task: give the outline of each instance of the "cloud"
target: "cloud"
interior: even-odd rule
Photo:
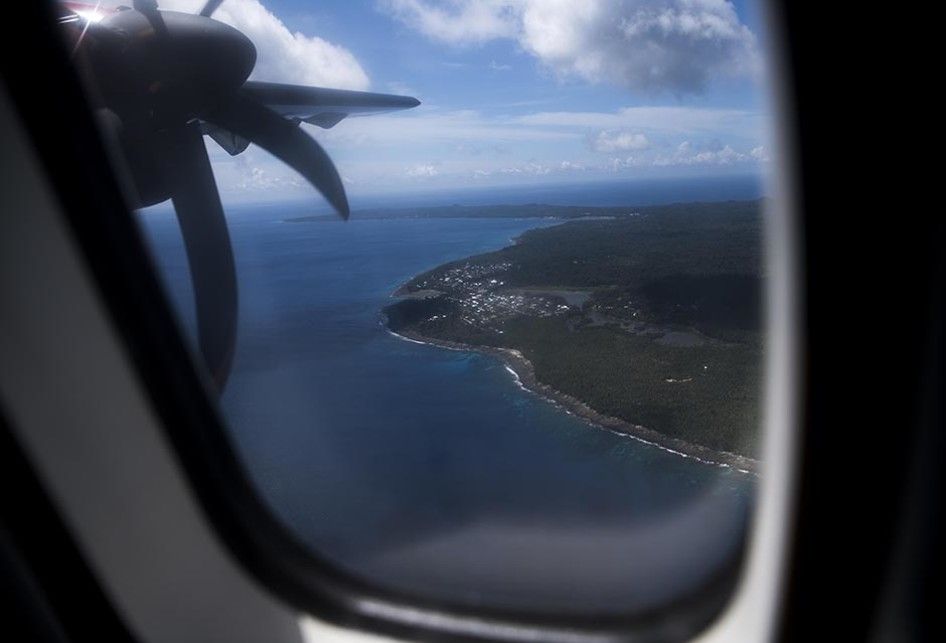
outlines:
[[[285,165],[277,161],[267,153],[252,145],[246,152],[233,158],[224,152],[215,144],[205,139],[208,153],[213,164],[216,178],[224,193],[262,194],[267,193],[278,193],[307,194],[313,190],[305,180]]]
[[[656,167],[681,166],[729,166],[740,163],[763,161],[764,148],[759,146],[746,153],[736,151],[729,144],[722,146],[717,145],[702,149],[695,149],[691,142],[685,141],[680,143],[672,154],[666,155],[659,155],[652,160],[652,165]]]
[[[535,176],[541,176],[549,174],[552,170],[552,168],[546,165],[533,161],[528,162],[514,167],[508,167],[500,169],[500,173],[507,174],[523,174]]]
[[[406,172],[407,176],[415,178],[428,178],[437,176],[440,172],[436,166],[432,164],[422,164],[409,168]]]
[[[621,109],[613,112],[549,112],[512,116],[492,116],[471,110],[450,111],[427,105],[414,110],[346,121],[344,126],[326,130],[303,124],[303,128],[323,144],[354,194],[406,189],[410,186],[457,186],[476,183],[482,185],[604,178],[619,173],[638,176],[655,175],[709,174],[762,169],[769,155],[762,145],[765,139],[753,124],[761,119],[755,112],[698,108],[662,107]],[[242,156],[230,157],[211,141],[209,147],[220,187],[240,199],[300,196],[314,196],[314,190],[279,161],[252,145]],[[252,167],[260,167],[266,174],[253,173]],[[594,149],[600,138],[602,151]]]
[[[302,187],[302,181],[296,177],[289,177],[275,176],[271,174],[266,170],[258,166],[248,167],[241,182],[236,183],[235,187],[242,190],[282,190],[288,187],[297,188]]]
[[[682,138],[716,136],[744,138],[749,137],[756,138],[762,135],[766,126],[765,115],[761,111],[673,106],[649,106],[645,107],[626,107],[613,112],[537,112],[516,117],[512,120],[520,125],[563,131],[579,128],[589,131],[630,132],[642,134],[652,142],[663,136],[672,135],[678,140]]]
[[[609,159],[604,168],[611,172],[617,172],[629,168],[641,167],[646,164],[639,158],[633,156],[629,156],[625,158],[614,157]]]
[[[227,0],[213,15],[214,19],[231,25],[243,32],[256,45],[258,56],[256,66],[251,78],[260,80],[360,90],[369,88],[370,82],[368,76],[354,55],[345,48],[318,37],[290,31],[283,22],[272,13],[258,0]],[[204,0],[162,0],[159,6],[163,9],[196,13],[204,4]]]
[[[593,83],[607,82],[645,93],[669,92],[676,95],[701,93],[711,81],[721,77],[753,75],[760,65],[756,37],[740,20],[732,3],[727,0],[445,0],[382,0],[379,7],[409,27],[433,39],[453,44],[468,45],[502,38],[515,40],[520,47],[561,78],[575,78]]]
[[[387,90],[393,93],[397,94],[415,96],[419,94],[419,92],[411,86],[405,83],[398,81],[392,81],[387,83]]]
[[[498,38],[510,38],[516,36],[516,9],[511,2],[500,0],[490,0],[452,1],[436,4],[420,0],[381,0],[378,6],[408,26],[430,37],[457,44],[477,43]]]
[[[402,153],[405,145],[416,147],[420,144],[447,144],[455,151],[460,144],[466,152],[472,150],[497,149],[496,145],[543,141],[581,141],[582,135],[577,132],[561,131],[540,127],[524,127],[519,123],[489,117],[472,110],[443,111],[422,107],[418,109],[400,113],[380,115],[346,121],[345,126],[322,131],[307,127],[307,131],[311,132],[330,144],[374,148],[384,145],[399,145]]]
[[[624,131],[611,131],[603,130],[592,140],[592,146],[595,151],[602,152],[611,152],[647,149],[650,145],[648,138],[643,134]]]
[[[695,146],[691,141],[682,141],[670,152],[654,154],[638,154],[625,157],[612,157],[601,168],[611,172],[628,169],[690,167],[707,167],[724,168],[734,166],[746,166],[768,162],[769,158],[764,146],[757,146],[746,152],[741,152],[729,145],[711,144],[707,146]]]
[[[451,150],[469,153],[493,150],[514,150],[518,144],[532,143],[589,145],[596,143],[597,132],[606,131],[605,136],[618,136],[622,133],[638,134],[646,138],[651,148],[660,140],[706,139],[712,136],[726,140],[757,145],[762,133],[764,117],[760,112],[703,108],[667,107],[637,107],[621,109],[615,112],[539,112],[518,116],[489,116],[473,110],[442,110],[429,106],[422,106],[414,110],[345,121],[345,126],[326,130],[306,128],[327,143],[355,147],[370,147],[375,149],[380,145],[394,145],[447,144]],[[625,144],[630,145],[643,142],[632,137]]]
[[[554,166],[536,161],[530,161],[516,165],[489,169],[485,168],[479,168],[472,171],[473,178],[483,178],[491,176],[531,176],[536,177],[559,173],[582,171],[587,169],[585,165],[579,162],[565,160]]]
[[[494,168],[481,168],[473,170],[472,175],[473,178],[481,178],[493,176],[543,176],[548,175],[557,170],[565,170],[574,169],[568,161],[563,162],[558,168],[534,161],[529,161],[517,165]]]

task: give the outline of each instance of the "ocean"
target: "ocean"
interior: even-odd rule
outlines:
[[[311,213],[304,206],[283,204],[234,207],[228,215],[237,263],[240,292],[239,336],[233,372],[221,403],[235,447],[260,495],[298,538],[347,571],[384,587],[428,598],[560,613],[643,611],[695,589],[738,557],[751,513],[755,477],[703,463],[594,427],[522,388],[500,360],[473,352],[453,351],[403,340],[386,331],[380,315],[393,290],[413,275],[447,261],[499,248],[529,228],[557,224],[547,219],[385,219],[288,223],[284,219]],[[173,214],[167,208],[144,211],[140,218],[171,300],[189,333],[193,334],[193,305],[183,247]],[[575,205],[599,205],[591,195],[562,195]],[[494,194],[478,202],[513,202],[507,194]]]

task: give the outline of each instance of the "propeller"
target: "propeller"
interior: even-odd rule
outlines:
[[[287,120],[249,96],[240,92],[219,109],[208,116],[208,121],[260,146],[296,170],[323,194],[339,215],[346,219],[349,215],[349,207],[346,194],[340,177],[329,156],[317,142],[300,129],[297,123]]]
[[[234,258],[223,210],[200,129],[196,121],[170,131],[167,173],[171,188],[171,196],[181,229],[190,268],[195,299],[199,348],[214,382],[221,391],[227,380],[233,360],[236,339],[238,302]]]
[[[222,4],[223,0],[208,0],[202,9],[198,14],[205,17],[210,17],[217,8]]]
[[[223,0],[208,0],[198,15],[159,11],[155,0],[134,0],[134,8],[115,11],[97,22],[86,25],[87,36],[76,45],[95,84],[94,93],[123,152],[139,207],[170,199],[175,209],[187,252],[196,305],[199,350],[219,391],[223,390],[231,368],[236,337],[238,300],[234,258],[224,213],[203,140],[205,132],[232,154],[240,153],[252,141],[297,171],[324,196],[341,218],[349,217],[349,205],[339,173],[321,145],[298,126],[301,119],[329,128],[350,113],[401,109],[419,104],[414,98],[247,82],[256,60],[256,48],[240,31],[210,18]],[[296,111],[305,106],[307,118],[281,114],[265,104],[266,97],[285,97],[276,104]]]

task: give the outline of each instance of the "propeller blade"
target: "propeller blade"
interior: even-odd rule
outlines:
[[[207,116],[206,120],[260,146],[297,171],[320,192],[343,218],[347,219],[349,215],[349,206],[342,181],[331,159],[321,146],[300,128],[297,122],[288,121],[275,112],[243,93],[237,93],[233,99],[222,108]]]
[[[193,122],[168,134],[168,173],[172,200],[182,232],[190,269],[196,307],[199,349],[219,391],[223,390],[229,374],[234,354],[237,324],[237,290],[235,264],[229,235],[222,207],[199,124]]]
[[[208,0],[200,12],[199,15],[207,17],[210,17],[218,7],[222,4],[223,0]]]
[[[133,0],[133,8],[137,11],[145,15],[155,32],[165,41],[168,37],[168,29],[158,9],[157,0]]]
[[[243,86],[243,92],[285,117],[292,117],[328,129],[347,116],[375,114],[413,108],[421,104],[416,98],[405,96],[264,82],[256,81],[247,81]]]

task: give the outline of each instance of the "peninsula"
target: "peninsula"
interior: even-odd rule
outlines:
[[[394,293],[399,300],[383,309],[388,328],[398,335],[447,347],[478,350],[500,356],[526,387],[605,429],[626,434],[687,456],[750,471],[757,469],[763,348],[762,319],[763,266],[761,237],[763,202],[756,200],[613,209],[608,218],[586,217],[587,209],[576,208],[568,214],[582,214],[561,224],[528,231],[507,248],[446,263],[411,279]],[[526,216],[540,214],[533,204]]]

